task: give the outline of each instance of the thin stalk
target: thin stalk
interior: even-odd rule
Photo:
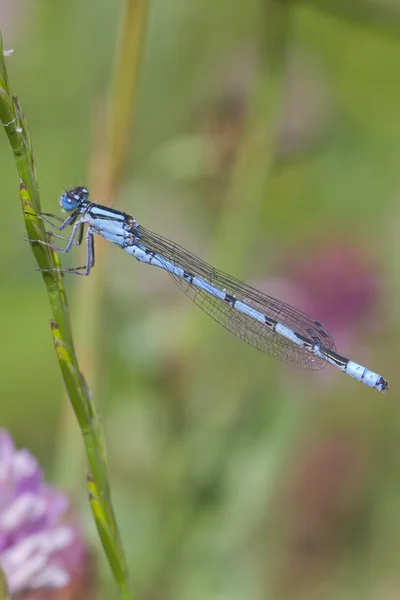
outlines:
[[[84,378],[81,372],[75,352],[66,293],[63,284],[62,274],[58,271],[59,265],[58,258],[51,248],[42,245],[39,241],[49,241],[43,223],[38,217],[41,213],[37,176],[29,128],[16,96],[12,94],[9,83],[1,34],[0,32],[0,118],[10,143],[14,156],[20,183],[20,196],[28,238],[46,287],[53,316],[51,327],[54,345],[67,392],[80,428],[84,443],[90,471],[90,481],[89,488],[92,510],[97,528],[105,551],[120,592],[120,597],[125,600],[129,598],[127,582],[127,569],[112,505],[108,478],[106,456],[101,425]],[[92,501],[93,496],[97,498],[97,505]]]

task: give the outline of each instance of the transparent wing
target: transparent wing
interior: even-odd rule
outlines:
[[[270,318],[275,320],[314,342],[321,343],[326,349],[335,350],[335,345],[332,336],[319,321],[281,301],[275,299],[216,269],[173,242],[139,226],[137,232],[143,246],[159,255],[161,262],[163,258],[173,263],[193,275],[201,278]],[[179,288],[204,311],[225,328],[244,341],[263,352],[279,360],[295,366],[314,370],[324,368],[327,363],[302,347],[279,335],[263,324],[240,312],[229,304],[196,287],[187,281],[168,271]]]

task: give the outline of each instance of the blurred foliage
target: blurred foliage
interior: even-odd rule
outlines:
[[[384,397],[329,368],[320,373],[299,371],[275,362],[232,338],[188,302],[165,275],[137,263],[115,248],[100,245],[99,280],[93,296],[84,277],[65,279],[76,297],[71,309],[78,337],[97,335],[96,352],[83,360],[95,363],[93,387],[105,426],[116,508],[138,598],[297,598],[396,598],[400,592],[398,548],[400,543],[398,442],[399,426],[397,357],[399,349],[399,245],[400,49],[394,17],[390,21],[390,36],[379,26],[389,5],[395,12],[397,2],[353,2],[352,17],[324,8],[333,2],[286,3],[289,12],[281,61],[285,70],[279,82],[274,79],[270,28],[280,2],[222,1],[154,0],[151,5],[140,77],[140,96],[124,184],[113,203],[152,230],[163,234],[233,274],[318,316],[333,330],[339,351],[387,377],[392,389]],[[77,182],[93,186],[101,203],[102,163],[92,157],[112,79],[114,48],[123,2],[16,3],[1,1],[5,46],[15,48],[7,67],[31,125],[44,211],[55,212],[62,188]],[[84,473],[80,443],[63,407],[61,383],[48,332],[48,306],[24,237],[20,213],[4,209],[0,227],[2,293],[0,298],[2,425],[10,428],[19,445],[28,445],[74,494],[85,515]],[[6,141],[1,135],[3,207],[19,190]],[[261,110],[272,84],[279,114]],[[80,315],[94,304],[95,321]],[[373,18],[365,19],[365,9],[374,6]],[[80,257],[72,256],[69,264],[80,264]]]

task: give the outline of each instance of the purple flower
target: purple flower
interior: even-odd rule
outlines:
[[[16,450],[9,434],[0,428],[0,564],[6,576],[10,592],[13,596],[25,591],[43,588],[60,588],[66,586],[82,563],[84,558],[84,546],[76,528],[67,522],[66,511],[70,508],[67,496],[44,483],[43,475],[35,458],[26,450]]]
[[[334,332],[340,333],[350,331],[356,335],[365,328],[366,324],[370,325],[372,315],[377,322],[377,314],[373,314],[381,304],[383,287],[373,260],[369,256],[368,250],[348,239],[337,239],[333,238],[313,246],[292,263],[292,281],[307,290],[312,305],[309,310],[311,314],[315,315]]]
[[[294,306],[318,319],[331,331],[338,346],[349,346],[354,338],[366,329],[366,324],[371,331],[371,322],[378,330],[383,321],[382,308],[384,300],[384,287],[373,261],[369,256],[366,250],[349,240],[332,238],[323,242],[315,243],[304,249],[295,249],[283,263],[279,270],[287,275],[268,280],[268,285],[256,282],[255,287]]]

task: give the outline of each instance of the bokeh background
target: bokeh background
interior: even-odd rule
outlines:
[[[139,83],[126,169],[113,205],[133,215],[144,226],[174,240],[216,266],[314,315],[332,330],[339,352],[384,375],[391,384],[390,394],[380,395],[329,367],[320,372],[301,371],[276,362],[230,336],[185,298],[166,274],[137,263],[116,248],[98,243],[97,267],[91,278],[66,277],[80,361],[105,427],[114,501],[137,599],[366,599],[393,600],[400,598],[399,337],[400,168],[400,3],[374,0],[294,2],[154,0],[148,14]],[[44,211],[57,212],[61,188],[85,183],[102,203],[104,116],[112,82],[114,54],[125,3],[71,0],[67,2],[0,0],[0,22],[6,46],[15,49],[8,61],[11,82],[30,124]],[[1,176],[0,263],[1,267],[0,344],[1,425],[39,457],[48,478],[71,492],[94,548],[100,547],[87,506],[83,446],[63,388],[50,334],[47,297],[25,237],[18,196],[18,179],[6,136],[0,136]],[[114,586],[99,550],[98,567],[104,598],[114,597]],[[82,264],[80,251],[62,259],[65,265]]]

